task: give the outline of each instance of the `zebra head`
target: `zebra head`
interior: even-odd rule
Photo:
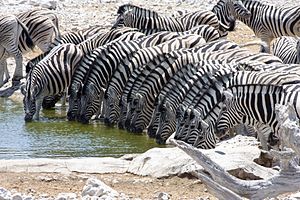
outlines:
[[[131,119],[130,127],[130,131],[136,133],[140,133],[146,128],[145,119],[144,112],[145,102],[146,104],[145,96],[141,95],[140,93],[136,93],[133,99],[132,100],[132,104],[130,104],[130,113],[131,115],[129,119]]]
[[[132,25],[133,20],[134,16],[132,12],[133,12],[133,10],[130,6],[128,7],[124,7],[121,13],[120,8],[119,9],[118,14],[119,14],[115,22],[112,27],[112,29],[113,29],[126,26],[129,27],[133,26]]]
[[[92,116],[100,110],[102,99],[105,89],[101,87],[95,87],[97,86],[93,83],[88,83],[84,85],[82,95],[80,100],[81,104],[79,121],[85,124],[88,123]]]
[[[165,102],[164,102],[158,106],[160,115],[159,116],[159,120],[158,129],[156,133],[156,142],[159,144],[165,144],[166,142],[166,141],[175,130],[176,122],[176,112],[171,105],[172,104],[168,101],[167,101]]]
[[[238,104],[231,91],[229,90],[224,90],[222,94],[221,110],[219,114],[219,116],[216,122],[216,128],[215,126],[216,132],[216,136],[220,138],[222,138],[229,129],[242,122],[244,118],[244,114],[242,109]]]
[[[180,104],[176,110],[175,120],[176,122],[176,126],[175,130],[174,139],[176,139],[175,136],[181,132],[183,124],[180,123],[182,122],[185,111],[187,109],[186,106],[185,106],[182,104]]]
[[[174,138],[178,140],[184,140],[188,133],[189,125],[190,116],[191,112],[191,108],[189,107],[182,111],[181,110],[181,114],[177,113],[176,114],[176,131],[175,136]]]
[[[118,128],[123,129],[125,129],[125,125],[127,113],[128,108],[127,103],[127,101],[125,97],[123,95],[120,99],[119,104],[120,110],[120,114],[118,124]]]
[[[119,101],[120,97],[119,96],[113,88],[109,87],[105,92],[104,96],[103,107],[105,108],[104,119],[104,123],[110,126],[116,124],[119,117],[120,112]]]
[[[228,0],[221,0],[213,7],[212,12],[214,12],[217,16],[219,20],[220,24],[220,30],[222,30],[224,32],[229,31],[233,31],[235,28],[236,24],[236,20],[232,15],[230,12],[229,5],[229,4]]]
[[[74,121],[79,114],[80,102],[80,97],[82,89],[82,83],[77,82],[73,82],[69,87],[68,93],[69,97],[69,106],[68,110],[67,115],[69,121]]]
[[[251,17],[251,13],[245,6],[242,1],[243,0],[228,0],[228,2],[229,10],[232,16],[236,19],[236,18],[249,19]]]
[[[32,121],[33,118],[36,112],[36,102],[37,96],[39,92],[38,86],[36,84],[34,87],[30,87],[31,85],[31,84],[27,82],[25,87],[24,84],[21,88],[21,93],[24,95],[23,102],[25,114],[24,120],[27,122]]]
[[[159,121],[159,117],[160,113],[159,110],[159,106],[162,102],[164,98],[164,95],[160,94],[155,100],[154,107],[154,111],[153,111],[151,119],[148,127],[147,128],[147,133],[150,138],[154,138],[156,134],[158,126]]]

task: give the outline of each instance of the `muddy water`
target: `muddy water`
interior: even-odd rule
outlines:
[[[35,122],[25,123],[23,109],[23,105],[12,101],[6,98],[0,98],[0,159],[38,158],[39,157],[48,158],[61,157],[100,157],[109,156],[118,157],[125,154],[132,153],[141,153],[153,147],[158,147],[154,140],[150,139],[145,135],[136,135],[114,128],[105,127],[101,122],[94,122],[88,125],[84,125],[76,122],[68,122],[65,117],[66,115],[66,108],[58,108],[46,111],[42,111],[40,120]]]

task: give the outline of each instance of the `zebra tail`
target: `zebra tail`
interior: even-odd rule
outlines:
[[[18,19],[17,19],[19,24],[21,25],[23,29],[22,32],[24,32],[26,36],[26,45],[31,49],[33,49],[35,45],[34,46],[34,42],[33,42],[31,37],[28,31],[28,28]]]

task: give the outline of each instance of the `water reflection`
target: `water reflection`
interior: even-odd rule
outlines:
[[[76,122],[69,122],[65,119],[66,114],[65,108],[41,112],[41,120],[28,123],[24,122],[23,106],[19,103],[13,102],[8,99],[0,98],[0,159],[30,158],[35,157],[76,157],[107,156],[112,156],[117,157],[129,153],[141,153],[153,147],[158,146],[154,140],[150,139],[145,135],[136,135],[114,128],[107,127],[98,122],[94,122],[88,125],[84,125]]]

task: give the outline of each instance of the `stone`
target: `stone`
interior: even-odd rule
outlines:
[[[169,200],[170,199],[170,195],[169,194],[164,192],[160,192],[157,197],[158,200]]]
[[[57,197],[56,196],[55,200],[76,200],[77,199],[77,195],[74,193],[59,193]]]
[[[82,197],[90,196],[91,197],[99,197],[102,199],[113,199],[119,196],[119,193],[111,188],[101,181],[97,179],[93,178],[91,178],[87,180],[86,184],[83,189],[82,193]]]
[[[11,192],[2,187],[0,187],[0,200],[11,200],[12,196],[11,197]]]
[[[15,193],[17,194],[13,194],[12,199],[13,200],[23,200],[22,195],[19,193]]]

